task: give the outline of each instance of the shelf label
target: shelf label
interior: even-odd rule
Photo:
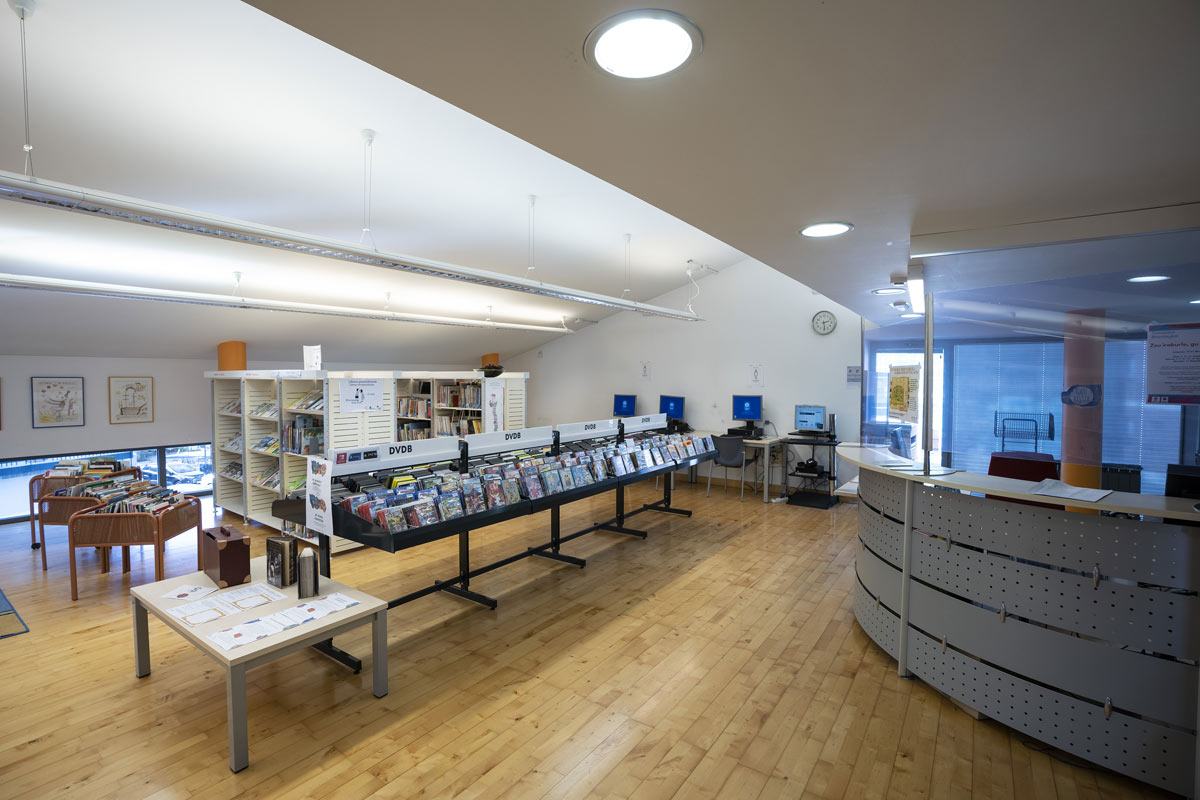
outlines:
[[[625,433],[637,432],[659,428],[663,428],[667,426],[667,418],[665,412],[660,414],[648,415],[624,418],[624,429]]]
[[[462,438],[468,443],[468,455],[478,456],[519,449],[547,446],[553,442],[553,430],[551,426],[468,435]]]
[[[617,419],[612,419],[563,424],[557,425],[556,429],[560,435],[560,442],[568,442],[600,437],[615,436],[617,432]]]
[[[336,450],[332,454],[334,465],[333,471],[336,476],[448,460],[459,458],[458,438],[441,437],[434,439],[397,442]]]

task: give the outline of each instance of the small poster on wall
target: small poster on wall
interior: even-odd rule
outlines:
[[[142,377],[110,376],[108,397],[110,424],[154,422],[154,390],[152,377]]]
[[[888,408],[888,418],[916,424],[919,420],[918,402],[921,370],[920,365],[897,365],[891,367],[889,375]]]
[[[80,426],[85,425],[84,408],[84,379],[80,377],[31,377],[32,428],[46,428]]]
[[[1150,325],[1147,329],[1147,404],[1200,405],[1200,323],[1180,323],[1173,324]]]

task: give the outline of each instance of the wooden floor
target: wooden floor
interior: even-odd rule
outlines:
[[[974,721],[923,683],[898,679],[894,663],[857,627],[851,608],[856,507],[824,511],[738,499],[679,483],[675,502],[696,512],[691,519],[649,512],[634,519],[652,535],[645,541],[600,532],[568,544],[563,551],[589,558],[586,570],[530,558],[479,578],[471,587],[500,598],[497,612],[448,596],[432,596],[389,612],[390,695],[372,698],[368,670],[358,677],[314,652],[297,653],[249,673],[250,768],[234,776],[227,768],[224,673],[154,618],[150,620],[152,675],[134,678],[128,587],[153,580],[152,553],[135,554],[131,574],[100,574],[96,554],[81,551],[80,601],[70,602],[64,528],[48,529],[50,572],[43,573],[24,524],[0,527],[0,585],[32,630],[0,641],[0,797],[202,797],[649,798],[916,797],[1101,798],[1162,796],[1131,780],[1056,759],[997,723]],[[448,540],[394,555],[365,550],[334,557],[333,576],[379,597],[394,597],[455,573],[456,543]],[[548,513],[478,532],[471,546],[479,565],[546,539]],[[563,511],[564,531],[610,516],[612,495],[579,502]],[[184,537],[168,547],[168,576],[194,570],[195,541]],[[338,639],[339,646],[367,657],[369,627]],[[271,530],[252,525],[255,556]],[[652,484],[629,492],[637,503],[652,499]]]

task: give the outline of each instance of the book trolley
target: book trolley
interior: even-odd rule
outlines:
[[[696,447],[697,455],[594,482],[590,484],[453,519],[393,533],[334,504],[331,513],[335,535],[391,554],[454,536],[458,536],[459,573],[389,601],[388,608],[393,608],[442,591],[496,609],[498,600],[470,589],[472,579],[523,559],[535,556],[583,568],[587,561],[561,552],[563,544],[596,531],[604,531],[646,539],[649,533],[627,526],[627,520],[640,513],[654,511],[690,517],[692,511],[672,506],[672,473],[715,459],[715,451]],[[649,437],[667,427],[664,413],[621,420],[605,420],[473,435],[456,440],[436,439],[425,442],[406,442],[336,452],[332,477],[343,479],[389,469],[424,466],[441,468],[448,466],[463,474],[477,464],[499,462],[505,453],[540,451],[552,456]],[[515,518],[544,512],[550,511],[549,540],[488,564],[472,567],[470,560],[470,532]],[[562,533],[560,513],[564,504],[616,490],[614,516],[571,533]],[[664,475],[662,498],[632,510],[626,510],[625,486]],[[305,521],[305,498],[277,500],[272,511],[277,517],[303,525]],[[315,648],[358,672],[362,662],[326,641]],[[318,535],[321,574],[330,576],[330,536]]]

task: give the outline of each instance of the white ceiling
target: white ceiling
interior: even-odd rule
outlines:
[[[628,0],[419,3],[388,3],[375,0],[249,0],[252,4],[621,187],[879,322],[894,317],[885,300],[868,294],[906,267],[910,235],[993,228],[1021,223],[1176,204],[1200,199],[1200,96],[1200,4],[1187,0],[1127,3],[1086,0],[963,2],[959,0],[656,0],[652,5],[681,12],[703,30],[704,50],[688,67],[662,78],[631,83],[601,73],[584,62],[581,45],[591,28],[611,15],[638,6]],[[794,234],[804,224],[827,219],[853,221],[857,230],[837,240],[802,240]]]
[[[489,124],[236,0],[117,0],[43,0],[27,23],[30,99],[36,173],[39,177],[356,243],[362,238],[363,127],[375,129],[372,227],[374,243],[383,250],[523,276],[528,265],[528,195],[537,195],[534,279],[620,297],[624,284],[625,233],[632,233],[631,298],[645,301],[686,283],[687,259],[723,268],[745,259],[741,253],[686,223]],[[612,310],[347,265],[4,202],[0,204],[0,271],[219,292],[232,290],[234,268],[244,272],[242,294],[382,308],[385,291],[393,291],[392,308],[484,318],[492,304],[494,319],[555,325],[562,316],[598,319]],[[553,337],[542,333],[495,334],[392,323],[352,323],[273,314],[270,332],[254,327],[267,318],[261,314],[75,297],[0,289],[0,352],[89,354],[109,346],[82,339],[60,324],[67,308],[88,320],[135,318],[156,337],[130,336],[137,355],[209,353],[235,320],[256,359],[296,358],[295,345],[320,333],[335,350],[364,341],[352,360],[371,361],[413,348],[402,363],[473,363],[481,351],[521,352]],[[0,24],[0,168],[23,172],[21,93],[17,17],[4,9]],[[377,332],[405,344],[373,345]]]

